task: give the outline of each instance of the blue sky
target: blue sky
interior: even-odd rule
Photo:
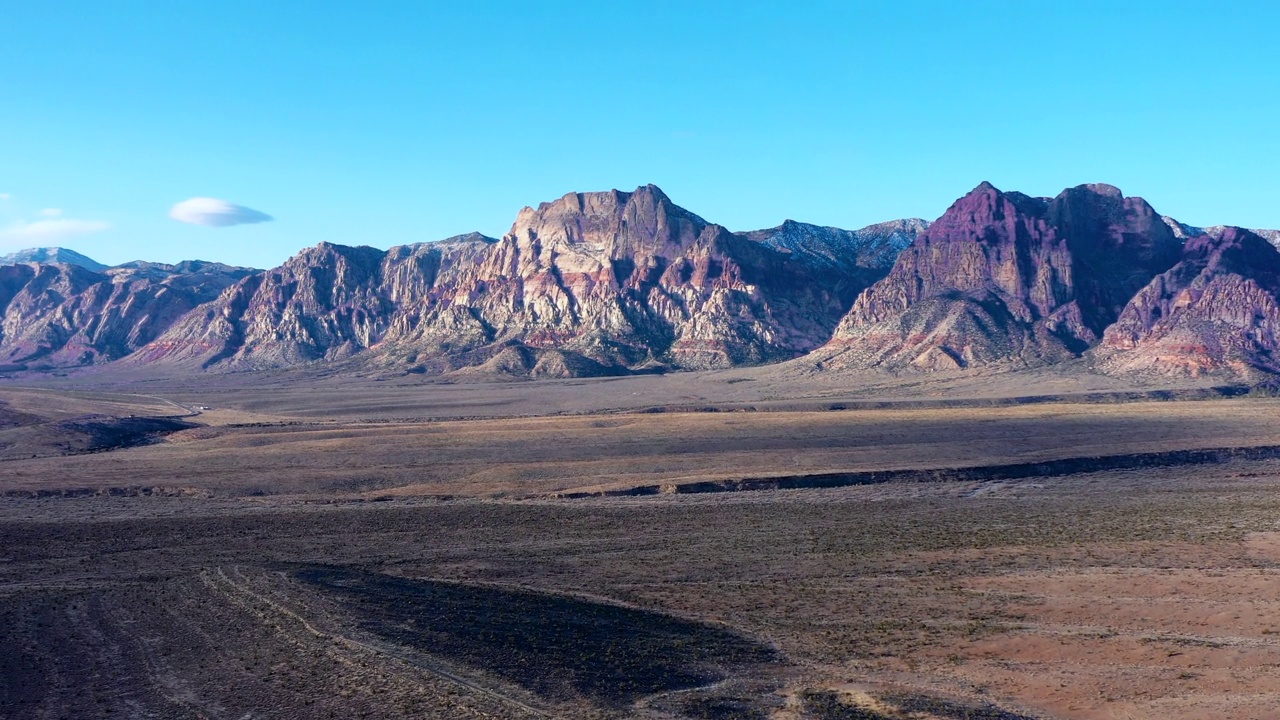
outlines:
[[[1280,227],[1280,58],[1274,50],[1280,3],[1080,2],[725,2],[565,3],[553,2],[77,2],[0,0],[0,249],[59,243],[106,262],[199,258],[266,267],[320,241],[385,247],[469,232],[504,233],[520,207],[579,191],[657,184],[677,203],[735,230],[771,226],[787,218],[850,228],[906,215],[933,218],[980,181],[1043,196],[1082,182],[1110,182],[1188,223]],[[270,215],[274,221],[211,228],[170,219],[171,206],[193,197],[225,200]]]

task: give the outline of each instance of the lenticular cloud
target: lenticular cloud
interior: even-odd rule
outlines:
[[[196,197],[174,204],[169,213],[169,217],[180,222],[214,228],[253,223],[273,221],[272,216],[253,209],[235,204],[222,199],[203,197]]]

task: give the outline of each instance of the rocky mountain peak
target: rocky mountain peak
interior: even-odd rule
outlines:
[[[293,257],[309,260],[327,257],[337,257],[349,258],[354,256],[367,255],[371,253],[379,253],[383,251],[367,246],[351,246],[333,243],[328,241],[322,241],[311,247],[305,248]]]
[[[1002,191],[985,182],[960,199],[898,256],[888,276],[864,292],[839,326],[826,353],[829,361],[860,365],[941,369],[993,364],[1035,365],[1075,357],[1097,342],[1134,291],[1176,262],[1179,244],[1160,217],[1140,198],[1126,198],[1112,186],[1084,185],[1065,190],[1052,200]]]
[[[506,237],[522,244],[548,246],[576,246],[587,252],[596,252],[612,258],[621,258],[640,253],[662,254],[679,251],[693,243],[708,225],[705,220],[677,206],[655,185],[645,185],[631,192],[612,190],[606,192],[570,193],[553,202],[522,210]]]
[[[951,205],[943,216],[931,225],[930,230],[938,235],[949,236],[955,233],[971,236],[974,228],[995,227],[1007,222],[1016,222],[1020,217],[1035,218],[1043,214],[1045,204],[1042,199],[1032,198],[1019,192],[1004,192],[985,181]],[[985,239],[979,235],[975,239]]]
[[[1107,197],[1122,198],[1124,197],[1122,192],[1119,188],[1109,184],[1103,183],[1091,183],[1089,184],[1084,184],[1074,189],[1078,190],[1083,189],[1098,195]]]
[[[26,249],[0,256],[0,265],[8,265],[31,262],[49,264],[60,263],[78,266],[94,272],[105,270],[107,266],[73,250],[59,247],[40,247]]]
[[[360,282],[376,271],[386,253],[382,250],[367,246],[349,246],[326,242],[321,242],[314,246],[303,250],[285,262],[280,268],[286,276],[295,275],[322,275],[336,282],[343,283]]]
[[[456,244],[474,244],[489,245],[499,241],[495,238],[490,237],[478,232],[472,232],[454,236],[430,243],[438,247]]]
[[[1098,231],[1103,225],[1121,224],[1121,231],[1152,231],[1164,236],[1154,225],[1163,226],[1172,237],[1172,230],[1145,200],[1139,197],[1127,197],[1116,187],[1104,184],[1085,184],[1064,190],[1047,205],[1055,223],[1090,231]]]
[[[915,218],[895,220],[871,225],[855,231],[826,226],[819,226],[788,219],[777,227],[740,233],[744,237],[773,249],[786,253],[794,260],[817,267],[825,267],[855,276],[869,284],[883,276],[899,253],[913,242],[917,236],[929,226],[928,222]]]
[[[904,218],[874,224],[861,228],[858,233],[864,235],[886,235],[896,233],[904,233],[909,235],[912,239],[927,229],[932,224],[928,221],[920,218]],[[911,244],[908,242],[903,246]]]

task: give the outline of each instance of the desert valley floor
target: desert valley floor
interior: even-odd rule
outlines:
[[[909,379],[832,383],[744,370],[591,380],[493,383],[211,374],[207,380],[71,377],[7,380],[0,396],[0,718],[819,718],[953,718],[1069,720],[1276,718],[1280,701],[1280,401],[1204,383],[1157,390],[1071,376],[963,376],[914,385]]]

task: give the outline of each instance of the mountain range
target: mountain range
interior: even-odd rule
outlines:
[[[1045,199],[981,184],[933,221],[894,220],[854,231],[791,221],[765,230],[734,232],[683,209],[652,184],[629,192],[572,193],[521,212],[501,239],[474,234],[383,250],[321,243],[266,271],[195,261],[172,265],[138,262],[108,268],[67,249],[43,248],[0,257],[0,370],[38,370],[110,363],[193,372],[266,369],[325,364],[372,372],[562,377],[730,367],[794,360],[815,369],[847,368],[898,373],[1029,367],[1069,363],[1108,373],[1255,375],[1280,372],[1276,331],[1280,318],[1280,233],[1221,226],[1200,229],[1158,214],[1148,203],[1105,184],[1082,185]]]

